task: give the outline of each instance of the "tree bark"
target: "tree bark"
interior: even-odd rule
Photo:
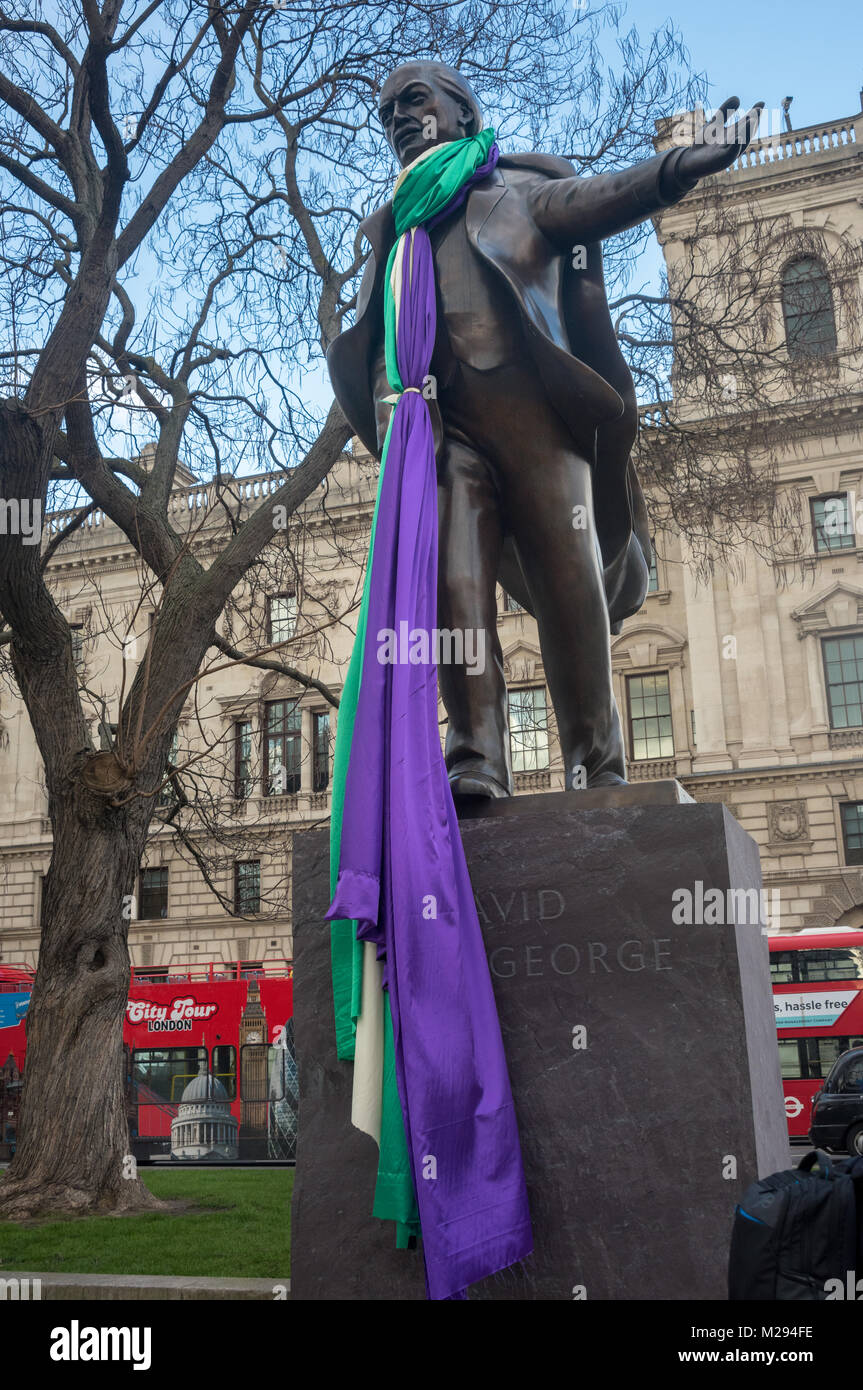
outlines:
[[[146,836],[148,818],[136,802],[125,808],[109,808],[77,778],[71,782],[65,804],[57,808],[53,857],[44,883],[39,964],[26,1024],[27,1043],[18,1148],[0,1188],[0,1217],[26,1220],[39,1215],[85,1214],[163,1208],[123,1161],[129,1150],[123,1071],[123,1021],[131,974],[123,906],[132,892]]]

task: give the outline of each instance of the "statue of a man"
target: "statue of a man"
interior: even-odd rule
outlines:
[[[497,630],[496,581],[536,618],[545,672],[557,720],[568,789],[625,782],[624,746],[611,680],[610,633],[641,606],[647,591],[650,543],[644,500],[630,456],[637,429],[636,393],[611,323],[603,279],[601,240],[643,221],[737,159],[757,129],[760,103],[726,131],[725,116],[740,104],[732,97],[687,147],[678,147],[619,172],[580,178],[566,160],[539,153],[501,155],[492,173],[471,188],[462,207],[431,230],[437,298],[437,330],[429,390],[438,475],[439,519],[438,620],[441,629],[484,634],[485,666],[440,665],[438,682],[448,717],[445,760],[454,795],[500,797],[512,794],[505,678]],[[389,202],[361,224],[372,251],[360,289],[355,324],[332,344],[327,358],[334,391],[351,425],[368,449],[379,456],[390,417],[382,313],[384,273],[396,234]],[[477,134],[484,124],[477,97],[457,69],[419,61],[396,68],[381,89],[379,110],[386,137],[403,168],[434,146]]]

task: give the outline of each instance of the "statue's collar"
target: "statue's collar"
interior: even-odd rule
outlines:
[[[360,230],[371,245],[376,257],[380,258],[383,250],[389,251],[395,236],[392,212],[392,201],[389,200],[367,218],[360,223]],[[491,189],[505,186],[505,179],[497,166],[487,178],[469,191],[466,207],[477,194],[488,193]]]

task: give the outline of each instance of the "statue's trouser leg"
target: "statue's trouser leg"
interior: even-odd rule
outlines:
[[[610,774],[625,778],[625,762],[621,727],[612,687],[609,625],[599,550],[594,531],[590,465],[549,432],[539,431],[534,467],[526,471],[523,458],[513,468],[502,467],[499,475],[518,553],[536,613],[545,674],[558,724],[567,788],[590,785]]]
[[[441,662],[438,673],[441,695],[447,712],[446,761],[450,773],[476,770],[491,776],[511,793],[512,787],[507,719],[506,690],[497,626],[496,581],[502,544],[501,501],[486,461],[465,439],[447,436],[438,463],[439,539],[438,626],[472,636],[466,648],[474,657],[472,665]]]
[[[460,472],[476,480],[471,487],[455,484],[448,527],[460,542],[442,526],[439,593],[445,591],[453,611],[466,611],[458,590],[465,585],[478,621],[487,621],[498,659],[493,589],[500,549],[491,509],[495,509],[514,538],[535,611],[546,678],[557,720],[567,787],[589,785],[608,774],[625,778],[625,758],[620,723],[612,686],[609,625],[599,548],[594,530],[590,464],[574,451],[571,435],[549,404],[536,373],[522,364],[481,372],[460,364],[459,375],[442,405],[447,440],[459,439]],[[470,711],[470,729],[501,738],[508,751],[508,737],[496,720],[505,716],[505,694],[498,699],[497,667],[472,691],[473,677],[460,680]],[[452,726],[461,731],[460,711],[453,720],[454,688],[441,683],[442,693]],[[482,757],[493,761],[492,743],[483,737]]]

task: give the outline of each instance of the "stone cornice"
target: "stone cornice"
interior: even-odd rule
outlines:
[[[746,783],[756,784],[760,786],[781,785],[790,781],[798,781],[815,775],[823,786],[824,776],[852,771],[863,774],[863,756],[856,759],[782,765],[772,765],[734,770],[723,770],[715,773],[707,772],[679,774],[679,778],[697,799],[696,790],[701,783],[710,788],[737,787]]]
[[[680,239],[673,228],[677,222],[682,227],[692,220],[684,215],[715,204],[717,193],[723,203],[743,202],[748,196],[772,191],[786,195],[790,190],[816,183],[823,187],[847,180],[856,182],[860,176],[860,162],[863,158],[863,149],[854,149],[854,157],[848,159],[842,168],[818,166],[778,179],[767,171],[775,166],[764,166],[764,177],[750,179],[744,183],[721,187],[706,181],[679,203],[653,218],[662,244],[672,239]],[[759,211],[764,212],[763,201]]]

